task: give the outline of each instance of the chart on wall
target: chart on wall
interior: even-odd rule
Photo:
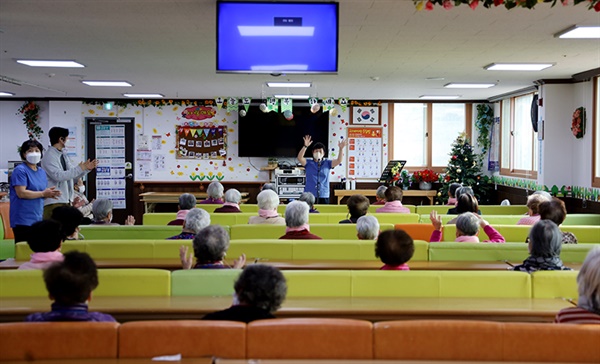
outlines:
[[[205,127],[182,126],[176,125],[177,136],[176,141],[177,159],[225,159],[227,154],[227,130],[225,126]]]
[[[125,173],[126,164],[125,147],[125,125],[95,125],[95,155],[99,163],[96,169],[96,198],[102,198],[111,200],[113,204],[113,209],[126,209],[126,199],[125,192],[126,188]]]
[[[382,128],[371,128],[361,127],[353,128],[351,127],[347,129],[348,145],[347,169],[349,178],[380,178],[382,167]]]

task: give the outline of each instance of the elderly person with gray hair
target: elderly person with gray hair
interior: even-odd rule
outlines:
[[[504,243],[505,241],[504,237],[480,216],[471,212],[465,212],[456,218],[456,242],[480,242],[478,235],[480,226],[484,231],[489,238],[490,239],[483,242],[500,243]],[[434,209],[430,214],[430,219],[434,228],[430,238],[430,242],[438,242],[442,241],[442,218]]]
[[[195,208],[197,202],[196,197],[192,194],[188,193],[184,193],[179,196],[178,210],[177,215],[175,220],[170,221],[167,225],[183,225],[187,214],[191,209]]]
[[[571,270],[570,268],[564,267],[560,257],[562,245],[562,235],[556,224],[549,220],[541,220],[533,225],[529,233],[529,242],[528,246],[530,254],[528,258],[524,260],[522,264],[514,267],[513,270],[520,271],[524,271],[529,273],[540,270]]]
[[[304,201],[294,201],[287,205],[285,213],[286,230],[286,234],[280,237],[279,239],[320,239],[322,238],[311,233],[308,225],[309,215],[309,207]]]
[[[532,225],[536,223],[536,222],[540,220],[539,207],[540,204],[552,200],[547,195],[540,193],[534,193],[527,198],[526,206],[528,207],[528,211],[527,216],[520,219],[517,223],[517,225]],[[540,190],[535,192],[541,192]]]
[[[261,187],[261,191],[267,190],[271,190],[276,193],[277,193],[277,190],[274,184],[272,183],[266,183]]]
[[[94,225],[120,225],[117,223],[113,223],[113,204],[111,200],[107,199],[96,199],[93,203],[92,208],[92,212],[94,216],[94,219],[91,224]],[[135,218],[130,215],[126,219],[124,225],[135,225]]]
[[[319,211],[314,208],[314,205],[316,200],[314,195],[310,192],[303,192],[300,196],[298,200],[307,203],[309,207],[309,213],[319,213]]]
[[[211,221],[210,216],[205,210],[198,208],[192,208],[186,216],[182,230],[181,234],[167,238],[169,240],[181,240],[194,239],[197,233],[204,228],[210,225]]]
[[[223,198],[224,188],[221,183],[217,181],[212,181],[209,185],[206,190],[208,198],[199,202],[199,204],[222,204],[225,202],[221,199]]]
[[[278,214],[277,210],[279,203],[279,197],[274,191],[270,190],[264,190],[258,194],[257,198],[257,202],[259,210],[258,212],[258,216],[251,216],[249,219],[248,224],[275,224],[282,225],[286,223],[284,218]]]
[[[357,235],[358,239],[363,240],[372,240],[377,239],[380,232],[380,226],[377,218],[371,215],[366,215],[360,217],[357,221],[356,227],[357,231]]]
[[[225,202],[222,207],[217,208],[213,211],[216,213],[241,213],[239,205],[241,201],[242,197],[240,192],[236,189],[229,189],[225,192],[224,199],[225,197]]]
[[[588,254],[577,276],[578,290],[578,294],[577,307],[571,307],[563,309],[556,315],[555,322],[558,323],[584,324],[600,324],[600,247],[594,247]]]
[[[211,269],[236,268],[242,268],[246,261],[246,257],[243,253],[238,259],[234,260],[232,268],[223,262],[229,246],[229,236],[226,230],[219,225],[210,225],[198,231],[193,241],[194,256],[196,259],[196,265],[193,265],[193,258],[191,254],[188,255],[188,250],[187,246],[180,246],[180,258],[183,269]]]
[[[285,278],[281,272],[275,267],[261,264],[253,264],[244,269],[234,284],[234,301],[231,307],[227,309],[209,314],[208,314],[201,319],[206,320],[217,320],[238,321],[248,323],[255,320],[275,318],[274,313],[281,305],[285,299],[287,292],[287,287]]]
[[[386,191],[388,187],[383,185],[381,186],[379,186],[376,191],[376,202],[373,203],[373,205],[385,205],[386,201],[385,191]]]

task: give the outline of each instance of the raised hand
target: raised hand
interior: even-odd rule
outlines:
[[[342,149],[346,147],[348,143],[348,139],[343,139],[345,140],[341,140],[338,144],[339,149]]]
[[[134,225],[135,223],[135,218],[131,215],[127,216],[127,217],[125,221],[125,225]]]
[[[80,163],[79,165],[85,170],[91,170],[97,167],[98,163],[98,162],[96,159],[92,160],[87,159],[89,160]]]
[[[310,135],[306,135],[306,137],[305,135],[303,139],[304,141],[304,146],[308,148],[312,143],[312,139]]]
[[[242,254],[238,259],[234,260],[233,264],[233,268],[243,268],[246,262],[246,255],[244,254]]]
[[[432,210],[430,213],[430,219],[435,230],[441,231],[442,229],[442,219],[440,215],[439,216],[436,210]]]
[[[73,201],[72,204],[73,207],[78,208],[79,208],[85,205],[85,201],[79,197],[76,196]]]
[[[193,260],[192,254],[188,254],[188,247],[183,245],[179,247],[179,254],[183,269],[190,269],[192,268]]]

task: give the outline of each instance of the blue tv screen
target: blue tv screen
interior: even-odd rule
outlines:
[[[338,73],[338,3],[332,2],[325,3],[305,2],[248,2],[218,1],[217,6],[217,72],[222,73]]]

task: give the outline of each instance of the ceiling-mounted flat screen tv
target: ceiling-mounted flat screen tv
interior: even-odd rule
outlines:
[[[217,53],[216,68],[218,73],[268,73],[272,74],[291,73],[338,73],[338,2],[262,2],[218,1],[217,6]]]
[[[287,120],[281,112],[262,112],[257,105],[252,105],[244,117],[238,117],[238,156],[243,157],[269,157],[296,158],[303,145],[303,137],[310,134],[314,143],[321,142],[327,147],[329,143],[329,112],[320,111],[312,113],[308,104],[293,103],[293,120]],[[305,152],[305,157],[312,157],[311,148]]]

